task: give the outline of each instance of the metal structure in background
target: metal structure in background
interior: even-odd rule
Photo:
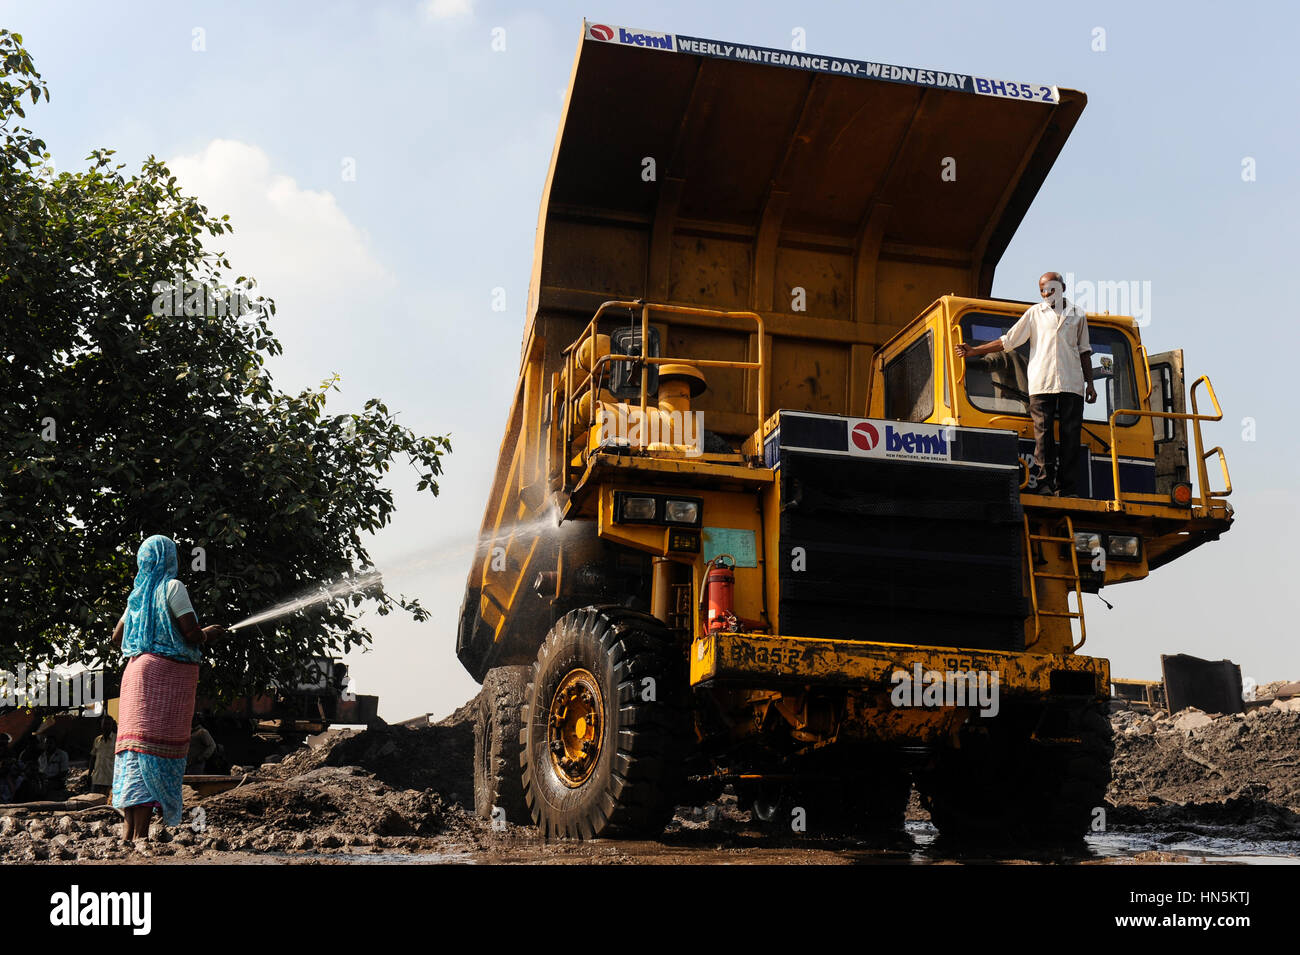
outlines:
[[[1226,714],[1243,712],[1245,708],[1242,698],[1242,680],[1239,666],[1230,660],[1210,661],[1185,654],[1161,655],[1161,667],[1169,712],[1195,707],[1208,713]]]

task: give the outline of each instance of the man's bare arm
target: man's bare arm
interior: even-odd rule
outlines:
[[[1096,392],[1093,380],[1093,371],[1091,363],[1091,350],[1080,354],[1081,365],[1086,384],[1086,389],[1085,400],[1090,403],[1096,401]]]
[[[1004,346],[1000,338],[980,345],[971,345],[964,343],[960,343],[955,346],[955,351],[958,357],[964,358],[995,354],[1004,350]]]

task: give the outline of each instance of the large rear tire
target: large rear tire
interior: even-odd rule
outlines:
[[[1064,844],[1078,842],[1090,831],[1098,808],[1104,805],[1114,747],[1106,703],[1092,701],[1077,705],[1052,704],[1043,718],[1033,712],[990,726],[986,734],[965,737],[962,747],[943,753],[931,770],[917,777],[923,801],[942,837],[967,841]]]
[[[546,837],[585,839],[657,834],[670,819],[683,782],[688,723],[686,654],[668,629],[654,617],[619,607],[590,607],[571,612],[556,624],[539,650],[527,694],[527,716],[521,736],[524,796],[533,820]]]
[[[905,827],[906,809],[911,796],[912,778],[906,771],[893,766],[881,769],[877,774],[854,777],[845,780],[841,831],[850,836],[874,836],[902,832]]]
[[[765,834],[784,837],[799,831],[817,837],[848,838],[872,838],[900,832],[904,829],[906,808],[911,794],[911,776],[893,765],[875,766],[870,773],[850,772],[838,777],[765,788],[755,793],[750,806],[752,821]],[[804,829],[796,830],[792,826],[797,808],[803,810],[801,817]]]
[[[486,675],[479,695],[474,730],[474,788],[475,810],[482,818],[493,820],[500,809],[504,821],[516,824],[528,824],[530,817],[524,800],[520,767],[520,739],[527,686],[531,671],[530,666],[508,666],[491,669]]]

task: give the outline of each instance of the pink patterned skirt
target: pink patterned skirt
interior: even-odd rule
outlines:
[[[115,753],[130,751],[167,759],[184,758],[188,755],[199,671],[198,663],[184,663],[160,655],[144,653],[131,658],[123,675],[120,694],[117,737]]]

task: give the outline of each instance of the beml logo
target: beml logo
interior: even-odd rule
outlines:
[[[590,33],[593,38],[603,41],[611,41],[614,36],[614,32],[612,28],[608,26],[600,24],[591,24],[589,28]]]
[[[863,421],[856,425],[851,432],[852,441],[857,448],[864,451],[870,451],[876,446],[879,440],[878,430],[868,422]]]
[[[948,455],[948,447],[942,433],[932,435],[913,431],[896,431],[892,426],[886,425],[886,452],[901,452],[909,454],[927,454]]]
[[[618,40],[619,44],[672,51],[674,47],[673,36],[669,34],[655,33],[634,33],[620,26],[618,30]]]

